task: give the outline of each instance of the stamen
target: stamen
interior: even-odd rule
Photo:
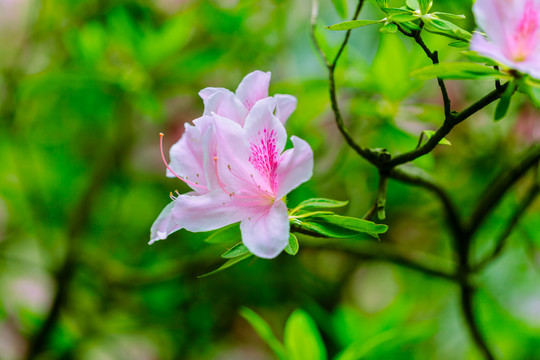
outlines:
[[[170,170],[172,174],[176,176],[176,177],[184,182],[189,185],[203,189],[207,190],[207,187],[199,185],[188,180],[180,176],[173,171],[165,159],[163,149],[163,140],[164,134],[160,132],[160,150],[162,159],[164,163],[168,170]]]

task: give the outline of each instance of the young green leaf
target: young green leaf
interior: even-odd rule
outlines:
[[[469,46],[469,43],[464,41],[460,41],[462,40],[458,41],[457,41],[449,43],[448,45],[452,47],[459,48],[464,48]]]
[[[347,1],[345,0],[332,0],[332,2],[336,11],[341,18],[346,18],[347,16]]]
[[[406,4],[410,9],[415,10],[419,10],[420,8],[419,2],[416,0],[406,0]]]
[[[419,19],[419,15],[412,13],[410,14],[394,14],[388,17],[388,22],[400,23],[412,21]]]
[[[246,254],[250,252],[247,248],[243,243],[239,243],[234,246],[221,255],[222,258],[229,259],[235,258]]]
[[[301,227],[305,229],[323,236],[329,238],[349,238],[359,234],[358,232],[345,228],[326,223],[322,223],[311,221],[297,221],[296,224]]]
[[[294,234],[290,233],[289,236],[289,242],[286,248],[285,247],[285,252],[290,255],[296,255],[299,249],[299,245],[297,237]]]
[[[348,21],[335,24],[327,27],[327,29],[336,31],[347,30],[348,30],[365,26],[380,23],[384,21],[382,20],[355,20],[351,21]]]
[[[417,78],[422,79],[440,78],[447,79],[469,79],[492,78],[507,79],[511,76],[502,73],[490,67],[477,64],[461,62],[457,62],[455,63],[443,63],[427,66],[413,71],[410,75]]]
[[[208,237],[204,241],[208,243],[214,244],[227,243],[231,243],[238,242],[241,238],[240,228],[238,224],[233,224],[228,226],[227,226],[215,231]]]
[[[281,342],[276,338],[269,325],[257,314],[252,310],[246,307],[241,307],[240,312],[241,316],[245,318],[253,327],[257,333],[269,346],[272,349],[279,359],[284,360],[288,360],[287,352],[285,348]]]
[[[383,224],[377,224],[370,221],[358,218],[336,215],[324,215],[320,216],[316,216],[311,220],[321,223],[331,224],[339,227],[357,232],[365,233],[370,234],[379,234],[384,233],[388,230],[388,226]]]
[[[303,360],[307,359],[314,360],[327,360],[327,355],[326,350],[320,334],[316,325],[312,318],[305,312],[301,310],[295,310],[291,315],[288,320],[285,327],[284,338],[285,346],[288,352],[289,358],[291,360]]]
[[[434,135],[436,131],[430,130],[423,130],[421,134],[426,137],[427,141],[428,140]],[[439,142],[439,144],[452,146],[450,145],[452,145],[450,141],[445,138],[442,138]]]
[[[203,275],[198,276],[198,278],[202,278],[210,276],[220,272],[248,258],[253,255],[250,253],[246,253],[246,254],[230,259],[217,269]]]
[[[398,29],[397,25],[394,23],[388,23],[381,27],[380,32],[385,33],[396,33]]]
[[[494,120],[497,121],[503,118],[506,114],[510,105],[511,99],[516,89],[517,85],[516,81],[511,81],[508,85],[501,97],[496,107],[494,115]]]
[[[466,18],[465,15],[461,14],[457,14],[442,12],[433,12],[432,14],[434,15],[446,17],[452,19],[461,19],[461,20]]]
[[[292,212],[299,210],[317,208],[334,208],[343,207],[347,205],[349,201],[341,201],[323,198],[311,198],[300,203]]]
[[[423,17],[426,23],[424,29],[429,32],[461,41],[468,41],[472,38],[472,34],[456,25],[448,21],[431,17],[427,18]]]
[[[461,54],[468,58],[471,61],[485,64],[489,66],[496,66],[497,64],[496,62],[489,58],[482,56],[477,53],[473,51],[461,51]],[[468,47],[468,42],[467,45]]]
[[[418,0],[419,4],[420,12],[423,14],[427,14],[431,8],[433,4],[433,1],[431,0]]]

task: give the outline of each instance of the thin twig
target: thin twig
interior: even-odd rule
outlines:
[[[418,45],[422,48],[427,57],[431,60],[433,64],[439,64],[438,52],[436,51],[432,52],[427,46],[423,40],[421,36],[421,30],[412,30],[409,32],[404,31],[402,27],[398,25],[398,28],[405,36],[413,38]],[[445,119],[452,119],[451,105],[451,101],[447,91],[446,86],[442,78],[437,78],[438,85],[440,89],[443,100]],[[423,22],[420,22],[420,28],[423,28],[424,24]]]
[[[349,146],[354,150],[362,157],[374,165],[378,165],[378,156],[370,150],[361,146],[353,139],[345,125],[340,111],[336,94],[335,79],[334,73],[336,65],[347,44],[350,37],[351,30],[347,31],[344,39],[335,57],[332,62],[330,62],[321,47],[315,35],[316,22],[318,11],[318,0],[313,0],[312,7],[312,16],[310,24],[310,35],[313,43],[316,49],[328,70],[329,82],[329,92],[331,104],[331,107],[335,117],[335,121],[339,129]],[[359,1],[352,20],[356,20],[360,12],[364,2],[364,0]]]

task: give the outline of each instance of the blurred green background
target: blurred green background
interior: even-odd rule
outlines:
[[[314,318],[331,357],[353,342],[374,342],[384,332],[392,335],[366,355],[370,359],[481,359],[461,318],[457,285],[388,263],[362,260],[343,251],[315,249],[300,235],[300,253],[294,257],[284,254],[273,260],[251,259],[212,277],[196,279],[224,262],[218,257],[227,247],[202,242],[207,235],[181,231],[149,247],[149,228],[175,189],[186,191],[185,185],[166,177],[159,153],[159,132],[165,133],[166,150],[180,137],[184,123],[201,115],[203,106],[197,92],[208,85],[234,89],[245,74],[257,69],[272,72],[271,93],[287,93],[298,97],[298,108],[287,123],[287,132],[308,140],[315,152],[314,178],[289,195],[291,205],[313,196],[351,201],[342,214],[361,217],[374,201],[378,180],[376,170],[347,148],[336,127],[329,107],[327,74],[309,39],[310,2],[300,0],[249,1],[143,0],[0,0],[0,359],[273,359],[271,350],[238,313],[241,306],[250,307],[268,321],[279,338],[290,312],[301,307]],[[414,148],[420,131],[439,127],[443,118],[437,82],[410,79],[409,72],[430,62],[408,37],[380,33],[375,25],[355,30],[336,72],[339,98],[346,121],[358,142],[398,153]],[[540,359],[540,204],[537,200],[521,220],[503,256],[479,275],[475,309],[481,328],[498,357],[508,359]],[[516,155],[540,137],[539,114],[520,93],[514,97],[509,116],[496,124],[492,120],[493,105],[463,123],[448,136],[453,146],[442,146],[415,162],[448,188],[463,215],[469,214],[481,191],[500,170],[516,162]],[[389,181],[386,222],[391,228],[381,240],[411,254],[429,253],[450,262],[453,255],[439,202],[424,190]],[[484,254],[494,242],[531,179],[526,178],[513,189],[484,226],[475,243],[475,254]],[[355,1],[336,9],[331,1],[321,1],[317,33],[327,52],[333,53],[345,33],[328,31],[322,27],[352,16]],[[492,81],[448,81],[448,89],[457,110],[494,89]],[[435,9],[468,15],[458,24],[472,32],[471,1],[435,1]],[[448,47],[449,39],[425,35],[429,48],[440,50],[443,61],[463,61],[458,49]],[[383,16],[369,0],[360,17],[375,20]]]

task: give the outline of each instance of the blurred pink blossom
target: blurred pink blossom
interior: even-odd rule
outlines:
[[[480,33],[476,32],[470,42],[470,49],[488,57],[508,67],[530,75],[536,78],[540,78],[540,0],[477,0],[473,7],[473,11],[478,25],[486,34],[487,38]]]

